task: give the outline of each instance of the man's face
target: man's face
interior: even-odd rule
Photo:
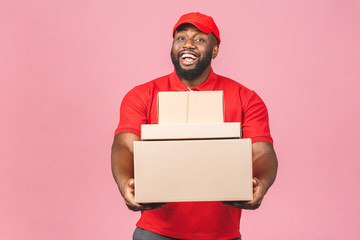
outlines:
[[[200,76],[206,68],[210,67],[211,62],[212,58],[215,58],[218,52],[218,48],[217,41],[216,37],[212,34],[207,34],[202,32],[197,28],[190,24],[183,24],[177,29],[175,33],[171,51],[171,58],[175,68],[176,72],[180,79],[193,80]]]

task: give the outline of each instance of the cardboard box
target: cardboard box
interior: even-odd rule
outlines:
[[[252,151],[251,139],[224,139],[222,140],[183,140],[163,141],[138,141],[134,142],[134,162],[135,184],[135,201],[140,203],[163,202],[221,201],[251,200],[253,195],[252,184]]]
[[[158,120],[159,124],[203,123],[220,123],[224,122],[224,118],[223,91],[186,91],[182,92],[158,92]]]
[[[240,123],[232,122],[230,123],[208,123],[198,124],[194,123],[186,124],[151,124],[141,125],[141,136],[142,140],[159,140],[182,139],[216,139],[229,138],[227,139],[241,138],[241,130]]]

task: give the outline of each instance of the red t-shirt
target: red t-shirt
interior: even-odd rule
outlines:
[[[175,238],[186,239],[205,239],[209,240],[214,239],[230,239],[240,237],[240,224],[241,210],[228,206],[221,205],[221,202],[186,202],[184,203],[169,203],[164,207],[160,209],[142,212],[141,217],[137,224],[138,227],[163,235]],[[224,93],[225,122],[240,122],[242,127],[243,138],[251,138],[253,143],[255,142],[264,141],[272,143],[268,122],[268,114],[265,104],[255,92],[228,78],[215,74],[212,69],[207,81],[196,87],[191,89],[195,91],[203,91],[222,90]],[[160,91],[185,91],[190,89],[178,78],[175,72],[159,78],[134,88],[124,97],[120,109],[120,121],[115,133],[127,132],[141,136],[141,124],[158,124],[157,109],[157,93]]]

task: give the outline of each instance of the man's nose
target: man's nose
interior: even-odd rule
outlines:
[[[191,39],[187,39],[184,43],[183,47],[186,48],[191,49],[195,48],[195,44],[193,40]]]

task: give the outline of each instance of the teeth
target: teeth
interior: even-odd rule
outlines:
[[[189,58],[191,58],[195,60],[196,58],[194,55],[190,54],[183,54],[182,57],[184,59],[188,57]]]

